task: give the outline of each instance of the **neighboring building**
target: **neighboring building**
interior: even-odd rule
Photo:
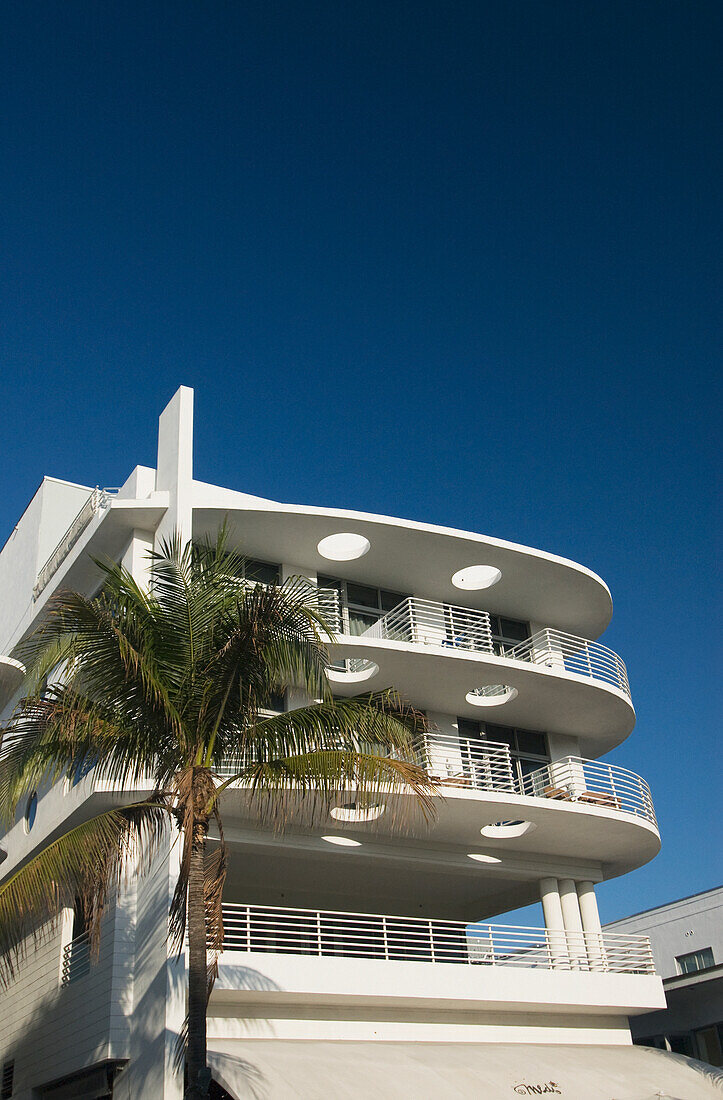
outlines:
[[[656,970],[663,978],[668,1008],[630,1018],[631,1030],[635,1043],[669,1050],[702,1060],[714,1066],[723,1066],[723,885],[611,923],[605,927],[616,934],[644,934],[650,938]]]
[[[405,833],[393,830],[391,806],[358,807],[342,794],[325,827],[311,829],[291,820],[283,836],[260,827],[248,813],[248,790],[232,785],[222,797],[230,859],[225,899],[225,947],[209,1008],[209,1048],[215,1079],[230,1095],[488,1097],[541,1093],[608,1100],[671,1092],[688,1100],[713,1094],[687,1061],[632,1046],[627,1017],[664,1007],[647,937],[600,930],[595,887],[654,858],[661,842],[645,778],[600,759],[632,733],[635,715],[623,659],[596,640],[611,621],[612,602],[604,581],[583,566],[542,551],[475,534],[354,511],[282,504],[193,480],[191,391],[181,388],[160,417],[157,469],[136,467],[117,493],[45,479],[0,553],[0,653],[6,653],[41,620],[49,597],[60,585],[93,593],[99,578],[90,556],[120,559],[143,584],[149,551],[176,529],[184,539],[216,532],[222,521],[263,582],[301,573],[320,589],[320,602],[338,630],[329,677],[340,696],[392,685],[428,715],[433,730],[417,747],[417,758],[440,783],[432,827],[412,818]],[[185,1013],[185,965],[166,946],[167,914],[178,855],[170,840],[149,874],[132,878],[106,916],[98,962],[89,960],[81,913],[68,911],[56,933],[25,961],[12,988],[0,996],[0,1097],[16,1100],[179,1100],[183,1086],[173,1058]],[[11,873],[62,826],[133,795],[95,777],[92,770],[31,797],[2,843],[1,874]],[[0,661],[5,717],[22,695],[22,669],[8,657]],[[545,928],[506,927],[504,913],[541,899]]]

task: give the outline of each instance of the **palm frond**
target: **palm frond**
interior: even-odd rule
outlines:
[[[55,928],[64,908],[72,907],[79,898],[90,921],[89,931],[92,949],[97,951],[102,917],[109,894],[120,885],[129,860],[136,857],[146,864],[156,849],[168,820],[168,810],[160,803],[139,803],[119,809],[110,810],[76,826],[49,844],[0,883],[0,986],[7,984],[30,947],[40,944]]]

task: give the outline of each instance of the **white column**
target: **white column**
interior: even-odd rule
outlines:
[[[582,881],[577,883],[577,891],[583,930],[591,969],[598,970],[606,969],[606,960],[600,920],[593,881]]]
[[[577,969],[587,967],[587,957],[584,944],[583,928],[578,897],[574,880],[566,878],[559,881],[561,906],[565,931],[573,967]]]
[[[183,546],[192,539],[193,455],[193,390],[187,387],[180,387],[159,418],[158,452],[156,475],[156,491],[169,491],[169,506],[156,531],[156,548],[160,547],[162,541],[178,533]]]
[[[553,967],[557,969],[568,969],[570,964],[565,941],[564,924],[558,880],[552,876],[540,880],[540,895],[542,904],[545,926],[548,933],[548,940],[550,947],[550,956]]]

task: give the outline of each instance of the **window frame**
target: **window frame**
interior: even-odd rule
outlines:
[[[712,947],[707,946],[694,951],[685,953],[680,956],[676,956],[675,959],[679,975],[688,975],[697,973],[711,968],[716,965]],[[710,962],[706,961],[703,965],[698,965],[690,969],[686,969],[684,965],[684,960],[692,960],[705,955],[709,952]]]

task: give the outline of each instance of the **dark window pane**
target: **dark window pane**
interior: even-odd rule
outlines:
[[[245,575],[247,579],[265,584],[275,584],[279,582],[280,570],[280,566],[275,564],[263,562],[252,559],[246,559],[245,566]]]
[[[547,757],[547,747],[546,738],[544,734],[532,731],[524,730],[517,730],[517,748],[520,753],[531,754]]]
[[[347,598],[349,603],[377,609],[379,606],[379,593],[376,588],[355,584],[347,583]]]
[[[381,590],[381,606],[384,611],[391,611],[407,598],[402,594]]]
[[[714,965],[714,959],[712,949],[708,947],[695,952],[686,954],[677,958],[679,969],[681,974],[692,973],[710,967]]]
[[[481,733],[480,728],[480,723],[476,721],[462,718],[457,718],[458,732],[460,737],[473,738],[479,737]]]
[[[511,749],[515,749],[515,730],[510,728],[489,723],[485,723],[485,732],[487,740],[507,744]]]
[[[529,635],[529,625],[525,622],[505,618],[499,618],[499,635],[504,638],[520,641],[525,640]]]
[[[319,588],[331,589],[340,593],[343,593],[343,582],[341,579],[329,576],[318,574],[317,577],[317,583]]]
[[[379,614],[361,612],[349,609],[349,633],[353,636],[358,636],[362,634],[372,625],[378,621]]]

